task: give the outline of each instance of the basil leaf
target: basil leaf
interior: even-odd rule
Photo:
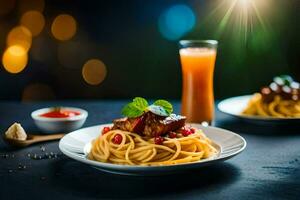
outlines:
[[[281,76],[276,76],[273,80],[275,83],[281,86],[287,85],[285,86],[290,86],[293,81],[293,78],[291,76],[287,75],[279,75]]]
[[[281,75],[280,78],[282,78],[284,82],[284,85],[289,86],[290,86],[293,81],[293,78],[291,76],[287,75]]]
[[[169,114],[171,114],[173,112],[173,108],[172,104],[165,100],[158,100],[154,102],[154,105],[160,106],[160,107],[164,108],[165,111]]]
[[[144,112],[149,111],[157,115],[164,116],[168,116],[173,112],[173,108],[171,104],[168,101],[164,100],[158,100],[154,102],[154,104],[149,106],[147,100],[141,97],[135,97],[132,102],[123,107],[122,112],[123,115],[129,117],[133,118],[141,116]]]
[[[123,115],[128,117],[133,118],[140,116],[144,113],[144,110],[139,109],[139,108],[136,104],[135,102],[132,102],[128,104],[123,107],[122,112]]]
[[[148,103],[147,100],[141,97],[135,97],[133,100],[133,101],[138,108],[143,111],[148,107]]]
[[[164,116],[169,116],[169,114],[163,107],[156,105],[150,105],[149,107],[148,105],[148,110],[153,113],[157,115]]]

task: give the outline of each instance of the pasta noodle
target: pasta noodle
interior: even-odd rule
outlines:
[[[201,130],[197,130],[195,133],[185,137],[180,134],[179,133],[177,138],[165,138],[165,141],[160,145],[154,143],[154,138],[143,137],[135,133],[119,130],[112,130],[100,136],[93,141],[91,150],[88,156],[89,159],[97,161],[117,164],[132,165],[153,166],[170,165],[198,161],[202,159],[209,158],[217,154],[217,150],[213,145],[211,140],[205,136]],[[122,136],[122,142],[119,144],[114,144],[113,139],[118,133]]]
[[[262,95],[259,93],[255,93],[248,103],[247,107],[246,107],[242,113],[242,114],[249,115],[253,115],[269,117],[285,118],[286,117],[300,117],[300,101],[289,100],[285,100],[280,97],[280,95],[276,95],[273,100],[269,103],[265,103],[263,100]]]

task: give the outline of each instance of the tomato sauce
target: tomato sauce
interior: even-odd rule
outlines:
[[[55,110],[48,112],[40,115],[41,117],[52,118],[64,118],[73,117],[81,114],[80,112],[69,110]]]

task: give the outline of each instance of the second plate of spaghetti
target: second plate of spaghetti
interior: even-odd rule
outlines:
[[[267,86],[262,87],[260,90],[252,95],[248,95],[236,97],[234,97],[221,101],[218,105],[219,110],[227,114],[246,120],[253,122],[262,122],[264,123],[269,122],[273,123],[292,122],[300,123],[300,83],[295,81],[291,76],[285,75],[280,76],[274,77],[272,82]]]

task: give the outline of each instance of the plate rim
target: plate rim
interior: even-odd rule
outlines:
[[[300,120],[300,117],[284,117],[286,118],[270,117],[256,116],[246,115],[236,114],[228,112],[222,109],[222,105],[223,105],[229,101],[234,100],[232,99],[243,98],[249,98],[249,99],[254,95],[252,94],[247,94],[249,95],[244,95],[231,97],[221,100],[217,105],[218,110],[223,113],[239,118],[243,119],[259,121],[277,122],[282,121],[296,121]]]
[[[101,170],[102,168],[109,171],[120,171],[124,170],[129,171],[140,170],[138,171],[145,170],[149,171],[151,170],[164,169],[168,169],[187,166],[195,165],[202,165],[206,164],[213,163],[213,161],[221,161],[226,160],[241,153],[241,152],[245,150],[247,143],[245,139],[240,135],[229,130],[223,129],[222,128],[209,126],[204,128],[214,129],[220,131],[224,131],[228,132],[241,140],[241,142],[242,146],[237,150],[231,153],[226,153],[226,154],[222,156],[222,147],[221,145],[217,143],[220,146],[221,150],[218,156],[219,157],[204,159],[199,161],[186,163],[182,163],[173,165],[151,166],[143,166],[135,165],[137,166],[128,165],[124,165],[109,163],[102,162],[90,160],[86,158],[83,152],[82,151],[82,156],[79,157],[76,153],[72,152],[63,146],[63,142],[66,137],[71,134],[76,134],[73,132],[80,131],[81,131],[85,129],[94,128],[104,126],[113,125],[110,123],[106,124],[101,124],[87,127],[76,130],[65,135],[59,142],[59,147],[60,151],[68,157],[79,162],[81,162],[100,169]],[[204,127],[200,124],[194,123],[189,123],[192,125],[196,125],[200,127]]]

